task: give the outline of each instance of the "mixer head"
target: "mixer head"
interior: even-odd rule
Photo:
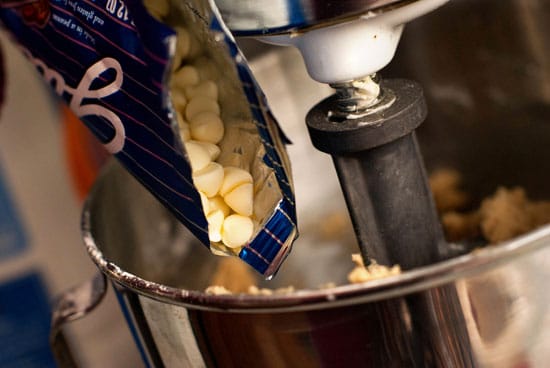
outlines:
[[[425,14],[449,1],[447,0],[323,0],[260,1],[254,0],[215,0],[221,14],[231,31],[237,36],[254,36],[266,42],[281,45],[293,45],[299,49],[303,57],[310,76],[317,81],[329,84],[336,84],[366,77],[377,72],[389,63],[393,57],[405,23]]]

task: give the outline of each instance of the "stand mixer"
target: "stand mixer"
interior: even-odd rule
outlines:
[[[399,264],[404,270],[430,264],[449,256],[428,186],[424,167],[414,132],[426,117],[426,108],[421,87],[416,83],[404,80],[380,81],[376,73],[390,62],[393,57],[405,23],[444,4],[447,0],[398,1],[394,0],[370,1],[347,1],[279,2],[267,4],[255,1],[220,0],[216,2],[227,25],[235,35],[254,36],[265,42],[281,45],[293,45],[299,49],[303,57],[309,74],[314,80],[331,85],[337,92],[312,108],[306,119],[312,142],[316,148],[332,156],[349,211],[364,262],[368,265],[372,259],[383,265]]]
[[[159,203],[118,166],[109,167],[95,187],[83,214],[83,235],[89,255],[104,275],[113,283],[149,366],[306,367],[545,367],[548,362],[548,295],[544,291],[549,275],[550,226],[494,247],[487,247],[458,256],[450,244],[445,243],[427,184],[423,163],[416,143],[415,130],[426,117],[426,105],[419,84],[404,80],[380,80],[376,75],[392,58],[404,24],[446,2],[428,0],[406,1],[271,2],[218,0],[216,5],[234,35],[255,37],[269,43],[295,46],[301,51],[312,79],[334,86],[337,93],[316,105],[307,116],[307,125],[315,147],[332,155],[364,260],[390,265],[398,263],[406,271],[399,275],[355,285],[344,284],[319,290],[306,276],[335,273],[334,248],[342,252],[349,272],[349,250],[338,242],[325,254],[316,240],[305,256],[297,246],[270,287],[286,286],[290,277],[297,287],[296,293],[264,295],[210,295],[203,292],[219,264],[219,257],[212,257]],[[439,152],[449,144],[443,140],[434,140],[430,150]],[[504,123],[491,131],[490,138],[497,142]],[[485,165],[475,179],[486,184]],[[501,165],[499,172],[515,171],[514,165]],[[460,169],[479,164],[479,160],[469,160]],[[466,156],[463,141],[455,155]],[[472,124],[468,128],[478,135],[480,127]],[[319,267],[321,257],[332,261]],[[529,148],[525,160],[534,161]],[[548,180],[535,175],[537,183]],[[522,135],[513,133],[514,142]],[[481,14],[467,8],[468,14]]]
[[[407,80],[380,80],[377,73],[391,61],[395,53],[405,23],[423,15],[444,4],[448,0],[378,1],[355,1],[337,2],[325,1],[281,3],[270,6],[253,1],[232,1],[220,0],[216,2],[227,25],[235,35],[257,36],[261,41],[278,45],[292,45],[299,49],[310,77],[319,82],[329,84],[336,92],[313,107],[305,118],[313,145],[332,157],[348,209],[364,264],[375,262],[385,265],[399,264],[403,270],[429,265],[450,257],[450,250],[445,240],[428,183],[426,172],[414,130],[426,119],[427,111],[421,87],[417,83]],[[430,326],[457,341],[466,341],[465,321],[457,307],[460,303],[455,288],[442,288],[441,300],[429,296],[411,297],[409,302],[410,311],[417,324]],[[474,366],[468,344],[454,344],[454,348],[442,347],[436,349],[446,363],[455,366]],[[420,331],[416,339],[430,341],[435,346],[439,345],[433,334]],[[431,313],[436,310],[444,310],[451,323]]]

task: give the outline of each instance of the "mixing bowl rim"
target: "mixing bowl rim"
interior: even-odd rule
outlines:
[[[87,199],[83,207],[81,227],[84,243],[91,258],[98,268],[112,281],[139,294],[158,300],[194,309],[240,313],[278,313],[329,308],[361,303],[365,303],[398,297],[450,283],[461,278],[471,276],[496,267],[550,244],[550,224],[502,244],[481,248],[467,254],[431,265],[411,270],[405,271],[400,274],[359,284],[349,284],[323,289],[306,289],[284,294],[275,293],[269,296],[241,294],[215,295],[196,290],[186,290],[149,281],[122,269],[104,256],[94,239],[91,221],[92,215],[91,205],[95,197],[93,193]]]

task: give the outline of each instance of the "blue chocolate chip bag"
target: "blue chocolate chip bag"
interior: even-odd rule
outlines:
[[[217,254],[236,255],[268,278],[279,269],[297,235],[295,203],[288,161],[284,147],[284,138],[245,60],[213,5],[206,1],[148,1],[146,5],[138,0],[14,0],[0,2],[0,19],[29,60],[52,88],[116,158],[204,244]],[[244,180],[231,182],[232,173],[240,170],[249,174]],[[210,159],[203,159],[206,151]],[[220,133],[220,120],[224,126]]]

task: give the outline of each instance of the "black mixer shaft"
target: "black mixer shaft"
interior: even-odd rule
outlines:
[[[306,119],[313,144],[318,149],[332,155],[365,264],[372,259],[387,265],[399,264],[405,270],[434,263],[443,257],[445,242],[427,180],[426,174],[414,131],[426,118],[426,107],[421,87],[415,82],[400,79],[381,82],[380,108],[373,106],[363,116],[350,119],[334,118],[335,112],[342,106],[336,94],[321,102],[310,111]]]

